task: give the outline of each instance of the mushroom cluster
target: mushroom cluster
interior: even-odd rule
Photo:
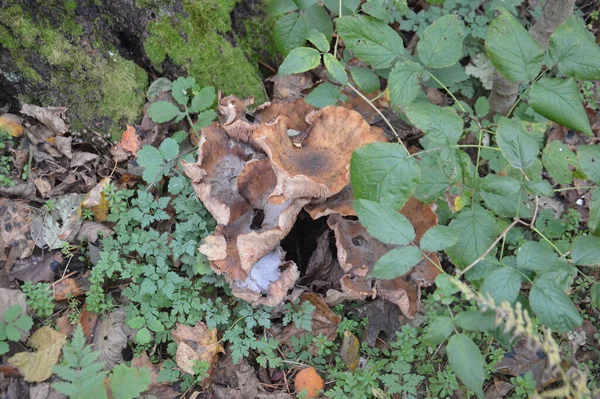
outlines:
[[[382,297],[396,303],[407,317],[414,315],[420,286],[431,284],[436,274],[429,261],[421,263],[407,276],[387,281],[375,281],[367,275],[379,258],[392,248],[371,237],[356,219],[352,204],[353,197],[349,176],[349,165],[353,151],[370,143],[388,141],[382,129],[368,124],[359,112],[340,106],[330,106],[317,110],[300,99],[267,103],[258,107],[251,118],[246,113],[254,99],[240,100],[232,95],[219,100],[220,122],[203,129],[199,143],[197,163],[183,163],[185,172],[192,182],[196,194],[218,223],[215,233],[207,238],[199,250],[209,259],[213,271],[226,277],[234,295],[255,305],[273,306],[280,303],[301,275],[295,261],[286,258],[281,242],[293,228],[303,209],[314,219],[328,217],[328,225],[335,235],[338,261],[335,284],[350,298]],[[417,217],[430,211],[433,224],[437,223],[435,212],[414,199],[413,206],[420,206]],[[423,233],[417,228],[417,241]]]

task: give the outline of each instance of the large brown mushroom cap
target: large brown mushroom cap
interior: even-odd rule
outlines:
[[[185,173],[191,180],[196,194],[218,223],[224,225],[234,221],[249,209],[249,203],[239,193],[237,189],[237,177],[250,159],[265,157],[247,145],[233,141],[220,126],[214,124],[203,129],[198,150],[198,161],[194,163],[182,162]]]
[[[288,117],[281,116],[271,124],[264,124],[254,132],[254,140],[267,154],[272,163],[273,169],[277,178],[277,185],[271,197],[271,201],[283,201],[302,197],[317,198],[327,198],[341,191],[349,182],[349,164],[353,151],[369,143],[380,141],[385,142],[386,138],[382,130],[368,125],[359,113],[341,107],[329,106],[320,110],[311,112],[305,119],[311,127],[300,147],[295,145],[287,133],[292,124]]]

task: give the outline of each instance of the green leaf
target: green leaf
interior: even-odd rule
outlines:
[[[307,103],[317,108],[321,108],[330,105],[336,105],[339,101],[343,101],[345,97],[340,93],[340,88],[328,82],[324,82],[311,91],[311,93],[304,99]]]
[[[499,73],[512,82],[529,81],[533,80],[541,70],[544,54],[543,49],[514,16],[504,8],[500,8],[498,16],[490,23],[485,43],[487,54],[492,63]]]
[[[568,128],[580,131],[589,136],[592,136],[592,130],[587,115],[583,106],[579,90],[575,81],[571,78],[566,79],[554,78],[543,78],[531,85],[529,97],[529,104],[534,110],[543,116]]]
[[[205,127],[209,126],[212,122],[217,116],[217,114],[215,110],[209,109],[210,110],[203,111],[197,115],[197,119],[195,125],[194,123],[194,127],[197,131]]]
[[[143,327],[146,323],[146,322],[145,318],[141,316],[137,316],[129,320],[127,320],[127,325],[133,329],[139,329]]]
[[[405,245],[411,242],[415,237],[415,232],[413,227],[407,218],[389,205],[363,199],[356,199],[354,202],[354,209],[361,223],[373,237],[387,244]]]
[[[590,299],[591,303],[596,309],[600,310],[600,283],[595,283],[591,286],[590,291]]]
[[[448,226],[456,230],[460,240],[453,246],[446,249],[446,252],[452,262],[458,267],[462,269],[469,265],[485,252],[494,241],[496,233],[495,220],[492,214],[476,204],[470,208],[464,208],[458,215]]]
[[[113,369],[109,377],[109,384],[111,388],[113,399],[131,399],[136,398],[147,389],[151,382],[150,370],[147,368],[143,368],[129,367],[124,364],[118,364]]]
[[[169,161],[175,159],[179,154],[179,145],[174,139],[170,138],[165,138],[159,147],[159,151],[163,159]]]
[[[186,179],[182,176],[173,176],[169,181],[168,188],[169,194],[174,195],[176,195],[180,193],[185,187],[186,183]]]
[[[18,328],[22,330],[27,331],[31,329],[33,325],[33,321],[32,318],[26,315],[24,315],[20,317],[14,322],[14,325]]]
[[[323,0],[323,2],[332,13],[333,15],[338,16],[339,8],[341,2],[342,4],[342,15],[352,15],[358,8],[362,0]]]
[[[348,83],[348,78],[344,66],[331,54],[327,53],[323,55],[324,64],[327,70],[331,75],[334,79],[343,85]]]
[[[290,13],[279,19],[275,25],[273,35],[275,43],[279,51],[285,55],[295,48],[302,46],[305,43],[308,30],[306,25],[306,21],[304,17],[297,13]]]
[[[556,140],[549,143],[543,150],[542,159],[543,165],[546,170],[553,179],[553,180],[562,185],[569,185],[572,183],[573,173],[570,168],[570,165],[577,166],[578,164],[576,155],[571,151],[567,145],[557,140]]]
[[[21,336],[21,334],[17,328],[12,324],[8,324],[6,327],[6,335],[8,339],[8,340],[16,342],[20,340]]]
[[[6,310],[4,314],[4,318],[7,323],[10,323],[16,320],[19,315],[21,314],[22,310],[21,306],[17,304],[11,306]]]
[[[319,50],[326,53],[329,51],[330,45],[329,41],[327,39],[324,34],[316,29],[310,29],[308,32],[307,39]]]
[[[537,158],[539,150],[539,145],[537,141],[526,134],[521,123],[518,119],[509,119],[504,117],[500,120],[496,136],[497,143],[505,159],[514,167],[524,169],[532,165]]]
[[[600,238],[587,235],[589,236],[578,236],[573,240],[571,250],[571,256],[575,265],[584,266],[596,266],[600,265]]]
[[[530,305],[539,321],[556,332],[567,332],[581,325],[583,321],[577,309],[567,295],[553,283],[545,279],[536,279],[531,289],[529,296]]]
[[[216,99],[216,96],[214,87],[208,86],[203,88],[202,88],[200,92],[196,93],[192,99],[191,106],[189,109],[189,112],[198,113],[212,106]]]
[[[152,146],[148,145],[144,145],[141,150],[137,151],[137,163],[144,168],[142,178],[148,183],[153,183],[157,178],[161,177],[165,165],[164,162],[163,157],[159,151],[159,150]]]
[[[549,44],[549,54],[553,61],[558,65],[558,69],[565,75],[587,80],[595,80],[600,79],[600,49],[593,36],[577,17],[571,16],[552,33]]]
[[[479,396],[483,398],[483,392],[482,388],[485,376],[484,375],[485,361],[478,347],[469,336],[462,334],[455,334],[449,340],[446,351],[450,365],[461,382]]]
[[[298,47],[291,51],[280,66],[278,71],[279,75],[286,75],[304,72],[316,68],[320,63],[320,52],[314,49],[305,47]]]
[[[150,332],[147,328],[143,328],[139,330],[138,331],[135,338],[136,342],[142,345],[147,344],[151,341],[151,337]]]
[[[195,79],[192,77],[183,78],[185,77],[180,77],[172,83],[172,88],[171,93],[172,97],[181,105],[185,106],[189,103],[188,91],[193,87],[195,83]]]
[[[423,65],[407,60],[399,60],[394,66],[389,75],[388,86],[390,93],[390,99],[392,104],[400,106],[407,105],[411,103],[417,97],[421,90],[419,83],[419,78],[424,71]]]
[[[293,0],[274,0],[270,2],[269,9],[269,14],[275,16],[287,13],[293,11],[297,9],[297,7]]]
[[[386,24],[371,17],[365,16],[361,16],[351,17],[347,16],[336,19],[337,32],[344,41],[346,48],[352,52],[359,59],[377,69],[382,69],[390,67],[396,59],[396,58],[404,53],[404,49],[402,40],[398,33]]]
[[[541,271],[547,270],[557,263],[558,259],[558,255],[548,246],[536,241],[526,241],[517,251],[517,264],[518,268],[526,270]]]
[[[2,355],[8,352],[10,348],[8,343],[4,341],[0,341],[0,355]]]
[[[505,301],[512,304],[516,301],[521,287],[521,275],[518,270],[508,266],[504,266],[491,272],[485,279],[480,292],[484,295],[490,295],[498,305],[499,304]]]
[[[411,246],[403,246],[392,249],[378,260],[370,274],[373,278],[382,279],[393,279],[397,277],[402,276],[409,272],[421,259],[422,255],[418,248]]]
[[[317,3],[317,0],[293,0],[296,6],[300,9],[305,9],[314,5]]]
[[[400,209],[416,189],[420,175],[420,169],[414,157],[409,157],[406,151],[397,144],[385,143],[373,143],[360,148],[353,153],[350,165],[351,181],[356,199],[366,199],[381,202],[389,205],[396,209]]]
[[[380,87],[380,83],[379,78],[373,70],[369,68],[363,67],[354,67],[350,69],[350,71],[352,77],[358,86],[363,92],[368,93],[376,92]]]
[[[542,272],[536,272],[536,279],[547,279],[553,283],[562,290],[566,292],[568,291],[573,283],[575,278],[577,275],[577,268],[569,264],[565,259],[561,258],[561,259],[549,268],[549,269]]]
[[[495,314],[492,312],[483,313],[478,310],[468,310],[458,313],[456,316],[456,324],[462,328],[468,331],[478,331],[483,332],[491,330],[495,328]]]
[[[146,96],[148,100],[153,101],[161,92],[170,91],[172,86],[172,82],[166,78],[162,77],[155,80],[149,87],[147,91]]]
[[[489,174],[485,178],[480,180],[480,194],[488,208],[498,215],[506,217],[517,217],[528,218],[532,216],[532,206],[528,199],[527,194],[522,190],[521,183],[512,177],[499,175]]]
[[[424,335],[422,338],[422,342],[426,345],[431,346],[436,346],[440,344],[448,338],[452,333],[454,329],[454,322],[452,318],[445,316],[439,316],[434,319],[425,330]]]
[[[426,28],[421,36],[417,46],[417,51],[419,56],[425,67],[438,69],[451,66],[457,63],[462,56],[462,50],[464,35],[464,26],[457,15],[449,14],[439,18]]]
[[[552,197],[554,196],[554,191],[551,184],[545,180],[532,180],[525,182],[525,187],[531,192],[539,196]]]
[[[441,107],[431,104],[419,103],[409,105],[405,107],[405,112],[411,123],[423,131],[430,140],[445,147],[453,146],[457,144],[463,133],[463,121],[453,108],[445,107]]]
[[[584,172],[588,178],[598,184],[600,184],[600,144],[595,144],[593,145],[582,145],[577,148],[577,156],[581,167]]]
[[[589,212],[588,227],[592,233],[597,233],[600,229],[600,188],[596,187],[592,192],[591,196],[591,200],[589,204]]]
[[[175,118],[183,114],[177,106],[168,102],[164,101],[159,101],[151,104],[147,111],[148,116],[156,123],[164,123],[170,121]]]
[[[379,2],[373,1],[368,1],[362,4],[361,9],[364,13],[374,17],[380,20],[387,21],[389,17],[389,10]]]
[[[443,226],[434,226],[430,228],[425,232],[420,241],[420,248],[424,251],[428,251],[432,252],[439,251],[456,244],[460,238],[457,233],[453,228],[447,226]]]

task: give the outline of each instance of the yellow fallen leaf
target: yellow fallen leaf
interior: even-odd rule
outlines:
[[[19,137],[24,133],[24,128],[19,122],[20,118],[18,116],[10,114],[6,114],[0,117],[0,129],[5,131],[13,137]]]
[[[348,331],[344,331],[344,336],[341,349],[340,351],[340,355],[348,368],[353,371],[358,367],[359,361],[359,353],[360,345],[359,341],[355,335]]]
[[[91,209],[94,215],[94,219],[98,222],[105,222],[108,218],[109,205],[103,190],[107,187],[110,182],[111,178],[109,177],[105,177],[85,195],[81,204],[82,207]]]
[[[30,382],[41,382],[49,378],[52,374],[52,366],[58,362],[62,347],[66,341],[66,336],[48,326],[44,326],[36,331],[30,338],[28,342],[37,351],[33,352],[20,352],[8,359],[8,363],[18,368],[19,372],[24,376],[24,380]]]

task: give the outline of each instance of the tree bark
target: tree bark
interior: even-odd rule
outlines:
[[[538,21],[531,26],[529,32],[545,51],[547,49],[550,37],[554,30],[566,20],[573,12],[575,0],[547,0],[543,7],[542,15]],[[497,114],[506,115],[510,110],[514,104],[517,98],[519,87],[519,83],[514,83],[504,78],[497,72],[493,84],[492,92],[489,97],[490,110],[492,114]]]

